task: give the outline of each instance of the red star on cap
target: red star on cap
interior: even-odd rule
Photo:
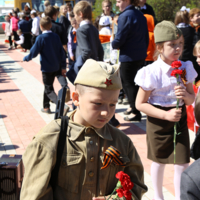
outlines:
[[[112,85],[112,80],[106,79],[105,85],[106,83],[107,87],[111,85]]]

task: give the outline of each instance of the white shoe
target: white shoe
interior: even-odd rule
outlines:
[[[12,47],[9,47],[8,50],[12,50]]]

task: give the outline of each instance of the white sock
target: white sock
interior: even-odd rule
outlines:
[[[164,200],[163,191],[162,193],[163,180],[165,165],[166,164],[164,164],[153,162],[151,166],[151,175],[154,191],[154,200]]]
[[[175,200],[180,200],[180,186],[181,176],[182,172],[190,165],[187,163],[185,164],[175,164],[174,167],[174,182],[175,196]]]

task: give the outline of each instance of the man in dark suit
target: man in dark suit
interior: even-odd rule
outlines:
[[[136,4],[137,4],[137,0],[116,0],[116,5],[121,12],[118,19],[118,30],[112,44],[113,49],[120,49],[120,53],[119,60],[121,63],[120,72],[122,81],[122,85],[125,92],[128,98],[130,104],[130,108],[123,113],[130,116],[125,117],[124,120],[129,121],[141,121],[141,113],[136,109],[135,105],[135,101],[136,97],[139,87],[134,84],[134,79],[138,70],[143,66],[145,59],[147,55],[147,51],[149,40],[148,32],[147,23],[146,19],[140,11],[135,8]]]

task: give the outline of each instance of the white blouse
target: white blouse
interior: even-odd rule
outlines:
[[[175,86],[177,86],[177,78],[173,77],[170,75],[173,69],[170,65],[166,64],[159,56],[158,60],[151,64],[145,67],[144,67],[138,71],[134,81],[138,85],[147,91],[152,91],[150,96],[148,102],[153,105],[157,105],[165,107],[171,107],[175,106],[177,101],[174,89]],[[186,84],[191,83],[193,83],[195,79],[197,76],[197,74],[195,70],[191,61],[189,61],[185,62],[181,61],[182,65],[179,69],[186,69],[186,77],[187,81]],[[183,99],[179,101],[179,106],[182,106],[184,103]],[[184,85],[181,79],[180,78],[181,85],[185,86]]]
[[[19,36],[19,39],[21,40],[15,41],[17,42],[15,43],[20,45],[24,43],[24,38],[23,34]]]
[[[107,27],[103,27],[99,32],[100,35],[111,35],[112,33],[112,32],[111,28]]]

